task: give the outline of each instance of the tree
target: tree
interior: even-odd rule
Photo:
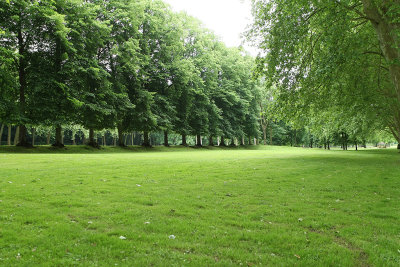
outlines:
[[[114,122],[115,112],[113,105],[116,101],[117,94],[113,91],[105,65],[108,55],[106,52],[106,42],[110,32],[110,28],[107,22],[98,19],[102,11],[100,7],[91,2],[84,2],[80,7],[76,12],[70,26],[71,30],[70,36],[70,40],[76,51],[73,56],[72,60],[74,65],[74,76],[69,85],[73,88],[73,94],[71,98],[77,107],[78,111],[77,113],[76,122],[89,129],[89,139],[88,144],[97,148],[98,144],[94,139],[94,131],[112,127]]]
[[[255,20],[248,34],[266,54],[258,57],[258,72],[266,75],[278,89],[274,96],[282,111],[294,119],[310,115],[334,105],[345,112],[349,106],[359,107],[358,113],[369,114],[370,110],[379,115],[376,119],[380,122],[381,128],[388,127],[396,139],[400,142],[400,103],[399,78],[400,72],[398,27],[396,20],[399,16],[399,3],[392,1],[351,0],[343,1],[285,1],[279,0],[269,1],[253,0]],[[261,37],[258,42],[256,37]]]
[[[1,46],[3,51],[15,51],[16,55],[14,58],[14,67],[17,71],[18,83],[18,110],[14,120],[19,124],[19,136],[18,145],[23,146],[27,146],[31,145],[27,141],[27,133],[26,124],[35,119],[31,116],[36,113],[34,111],[42,107],[30,102],[34,89],[32,84],[37,78],[39,68],[31,67],[34,60],[34,55],[39,54],[48,50],[47,45],[51,39],[49,32],[55,31],[59,36],[63,36],[63,18],[57,12],[53,1],[35,1],[18,0],[9,2],[3,1],[0,2],[0,27],[4,33],[2,33]]]

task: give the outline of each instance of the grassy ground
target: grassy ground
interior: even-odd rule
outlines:
[[[191,266],[230,265],[256,266],[400,266],[400,156],[395,149],[362,151],[326,151],[315,149],[264,147],[249,149],[230,149],[156,148],[149,151],[140,148],[94,150],[81,147],[57,150],[45,147],[28,150],[1,147],[0,152],[0,266],[20,265],[25,266],[66,266],[71,265],[94,266]]]

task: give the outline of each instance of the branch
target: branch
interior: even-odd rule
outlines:
[[[396,133],[393,126],[390,125],[388,126],[391,132],[392,133],[396,140],[400,142],[400,135]]]
[[[384,58],[385,58],[382,52],[370,51],[366,51],[361,54],[371,54],[378,55]]]
[[[384,70],[388,71],[390,70],[386,67],[381,65],[380,68],[384,69]]]
[[[311,14],[306,17],[304,21],[306,22],[310,19],[315,15],[321,11],[322,9],[323,11],[323,8],[319,8],[315,10],[314,10]]]
[[[335,0],[335,1],[338,5],[342,6],[346,9],[354,12],[360,16],[360,18],[362,18],[377,23],[375,19],[372,18],[367,16],[367,15],[356,9],[358,7],[362,4],[361,3],[355,4],[351,6],[344,4],[340,1],[339,0]]]

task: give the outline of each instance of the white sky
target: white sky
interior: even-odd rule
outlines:
[[[250,0],[163,0],[172,6],[173,10],[177,12],[181,11],[185,11],[190,15],[197,18],[202,21],[205,27],[214,31],[228,47],[236,47],[242,44],[242,40],[240,36],[245,30],[247,25],[251,23],[251,5]],[[254,57],[257,54],[256,49],[250,47],[244,44],[245,49],[250,52]]]

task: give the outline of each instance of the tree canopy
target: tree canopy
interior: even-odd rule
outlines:
[[[1,64],[0,85],[0,122],[19,125],[19,145],[28,145],[27,136],[29,127],[44,127],[53,126],[56,131],[56,146],[63,146],[62,128],[80,124],[89,131],[89,144],[95,146],[94,132],[106,129],[118,129],[119,145],[124,145],[122,135],[127,132],[142,131],[144,136],[143,145],[150,145],[148,137],[150,131],[164,131],[168,145],[168,132],[181,134],[183,145],[187,135],[198,136],[198,146],[202,143],[200,137],[208,135],[211,139],[220,136],[233,140],[243,139],[243,136],[258,136],[258,107],[256,99],[260,95],[251,74],[255,61],[239,48],[228,48],[209,30],[203,27],[200,22],[184,13],[174,13],[169,6],[160,0],[108,0],[52,0],[38,1],[16,0],[0,2],[0,59]]]
[[[375,129],[387,129],[400,143],[400,45],[398,21],[400,14],[400,3],[396,1],[353,0],[337,1],[325,0],[321,1],[311,0],[292,1],[274,0],[269,1],[253,0],[254,21],[247,35],[262,51],[257,58],[257,73],[266,77],[267,84],[273,92],[274,111],[279,117],[295,124],[308,125],[316,132],[326,134],[332,129],[354,134],[359,138]]]

